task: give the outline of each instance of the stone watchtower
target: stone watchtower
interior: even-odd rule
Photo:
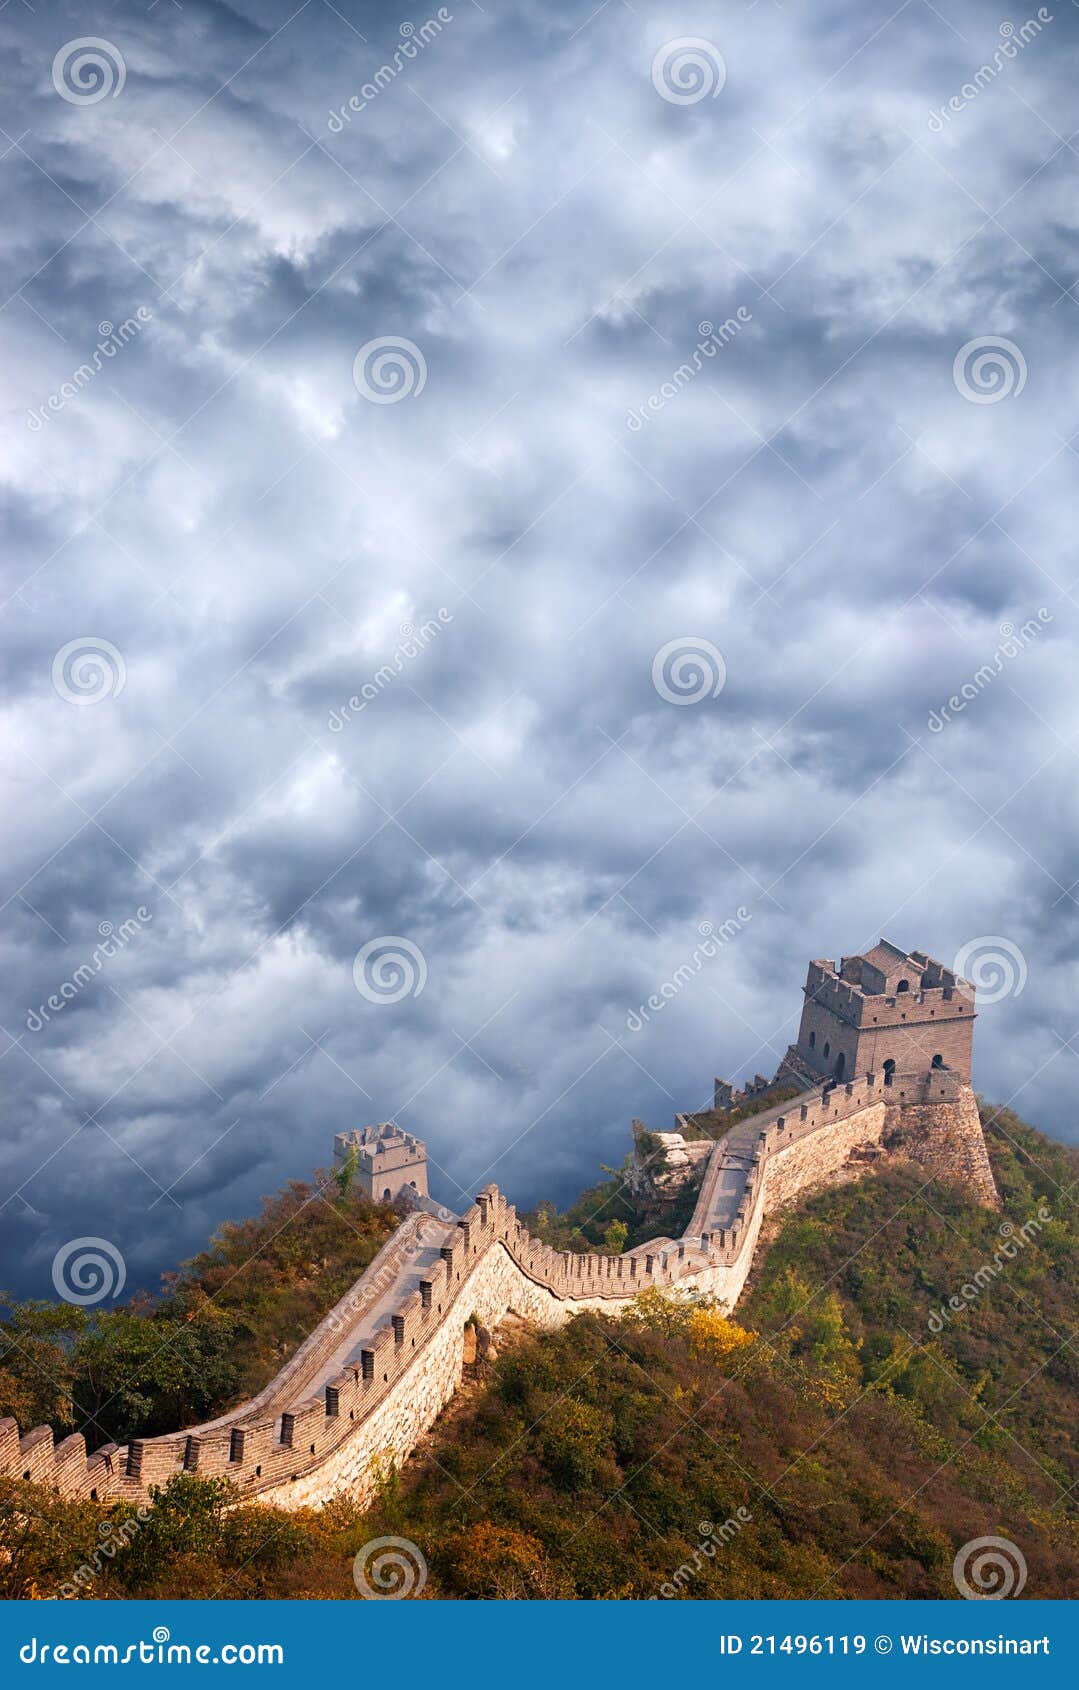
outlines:
[[[838,970],[831,960],[810,962],[798,1040],[787,1057],[807,1074],[844,1081],[874,1071],[890,1082],[892,1075],[923,1073],[935,1069],[949,1069],[965,1084],[970,1083],[975,987],[920,951],[906,953],[882,938],[867,954],[842,958]]]
[[[426,1144],[392,1123],[388,1122],[336,1134],[334,1144],[334,1162],[343,1166],[352,1151],[357,1152],[356,1181],[364,1195],[376,1202],[391,1201],[399,1196],[427,1197]]]

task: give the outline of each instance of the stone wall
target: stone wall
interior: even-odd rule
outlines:
[[[456,1389],[464,1362],[464,1329],[472,1317],[493,1330],[509,1312],[548,1330],[587,1310],[617,1309],[649,1286],[684,1286],[714,1295],[733,1307],[746,1283],[763,1219],[835,1173],[859,1150],[883,1145],[970,1185],[983,1202],[997,1201],[972,1092],[949,1074],[898,1077],[890,1088],[875,1074],[825,1092],[808,1092],[745,1124],[756,1132],[732,1224],[717,1231],[704,1226],[708,1193],[726,1153],[723,1140],[713,1150],[694,1221],[680,1240],[659,1239],[619,1257],[557,1253],[528,1233],[496,1187],[488,1186],[455,1225],[435,1264],[416,1271],[417,1241],[430,1216],[409,1216],[364,1274],[262,1394],[215,1421],[119,1449],[109,1445],[87,1459],[83,1438],[75,1434],[55,1448],[51,1428],[41,1426],[21,1437],[13,1420],[0,1421],[0,1474],[52,1484],[63,1494],[145,1502],[152,1487],[181,1471],[230,1477],[240,1497],[291,1507],[319,1503],[342,1489],[366,1501],[382,1467],[406,1458]],[[399,1292],[385,1323],[359,1349],[365,1316],[390,1286]],[[345,1366],[326,1382],[326,1370],[353,1331],[358,1345]]]
[[[891,1125],[885,1140],[887,1148],[904,1154],[923,1165],[934,1176],[956,1181],[974,1193],[982,1203],[1000,1209],[1000,1199],[994,1182],[976,1100],[969,1087],[963,1087],[954,1101],[942,1100],[911,1104],[904,1108]]]
[[[885,1062],[893,1060],[899,1073],[926,1070],[937,1056],[965,1082],[971,1073],[974,1010],[973,989],[960,990],[951,972],[929,965],[952,982],[886,996],[877,989],[883,977],[861,957],[845,961],[859,964],[863,979],[871,978],[868,994],[858,982],[838,977],[831,962],[810,963],[796,1051],[800,1065],[823,1077],[835,1072],[836,1060],[842,1055],[846,1075],[882,1071]]]

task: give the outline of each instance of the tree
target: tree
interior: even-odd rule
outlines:
[[[9,1415],[16,1419],[24,1432],[48,1421],[64,1429],[73,1425],[71,1343],[87,1326],[86,1310],[67,1304],[51,1304],[37,1301],[15,1302],[5,1293],[0,1292],[0,1305],[7,1309],[7,1319],[0,1327],[0,1416]]]
[[[604,1234],[604,1245],[614,1254],[621,1254],[625,1246],[628,1234],[628,1228],[624,1221],[616,1219],[607,1224]]]
[[[80,1565],[89,1561],[99,1547],[98,1526],[101,1516],[100,1504],[87,1501],[74,1502],[65,1500],[45,1486],[0,1478],[0,1596],[10,1599],[55,1599]]]
[[[158,1435],[207,1417],[219,1403],[235,1394],[239,1379],[232,1353],[237,1329],[236,1317],[202,1294],[191,1297],[182,1315],[149,1315],[126,1307],[98,1315],[91,1331],[81,1340],[74,1358],[73,1396],[91,1446],[108,1440],[124,1444],[132,1437]]]
[[[342,1165],[334,1174],[334,1178],[343,1201],[347,1199],[358,1165],[358,1151],[356,1145],[351,1144],[348,1149]]]
[[[456,1596],[467,1598],[496,1598],[506,1600],[549,1600],[572,1597],[574,1593],[572,1581],[549,1556],[545,1547],[537,1538],[517,1528],[482,1520],[452,1537],[438,1560],[445,1565],[449,1590]]]
[[[638,1294],[633,1300],[623,1317],[626,1322],[669,1337],[686,1335],[695,1312],[711,1305],[711,1300],[692,1290],[669,1289],[653,1286]]]
[[[752,1346],[759,1335],[742,1327],[722,1314],[718,1308],[701,1307],[691,1313],[688,1324],[690,1354],[696,1359],[705,1359],[714,1363],[721,1363]]]

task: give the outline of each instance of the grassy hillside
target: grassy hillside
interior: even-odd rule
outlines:
[[[1079,1596],[1075,1431],[1079,1402],[1075,1309],[1079,1254],[1075,1204],[1079,1159],[1004,1112],[986,1127],[1006,1220],[904,1165],[808,1200],[785,1220],[734,1320],[685,1299],[649,1292],[627,1320],[581,1317],[558,1334],[504,1339],[498,1361],[479,1367],[404,1472],[387,1475],[378,1505],[364,1514],[345,1501],[316,1514],[225,1508],[221,1485],[180,1476],[131,1543],[91,1580],[91,1595],[353,1596],[352,1556],[374,1537],[411,1539],[429,1563],[425,1598],[957,1597],[951,1567],[959,1546],[988,1535],[1010,1538],[1027,1561],[1026,1597]],[[91,1550],[100,1512],[10,1485],[0,1495],[0,1590],[52,1594],[77,1555]]]
[[[263,1387],[374,1257],[401,1218],[390,1206],[371,1203],[323,1172],[311,1183],[295,1181],[265,1200],[259,1217],[225,1224],[204,1251],[166,1279],[161,1298],[140,1297],[108,1310],[85,1309],[62,1303],[14,1302],[0,1293],[6,1317],[0,1328],[0,1416],[12,1415],[24,1430],[50,1422],[60,1437],[73,1429],[85,1432],[88,1447],[162,1433],[212,1417]]]

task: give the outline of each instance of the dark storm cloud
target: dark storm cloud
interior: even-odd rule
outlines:
[[[832,7],[804,22],[777,10],[462,5],[372,92],[364,88],[429,16],[366,5],[192,5],[47,6],[4,13],[5,331],[5,746],[13,827],[6,842],[1,1282],[47,1291],[53,1251],[70,1237],[104,1234],[124,1249],[132,1282],[148,1283],[262,1193],[328,1159],[335,1129],[394,1116],[429,1140],[439,1194],[461,1201],[492,1173],[517,1202],[570,1194],[626,1151],[631,1115],[658,1125],[707,1100],[713,1074],[771,1073],[792,1034],[805,962],[890,936],[951,961],[972,938],[1003,936],[1025,956],[1026,987],[983,1009],[977,1083],[1049,1129],[1070,1135],[1075,942],[1074,535],[1077,226],[1069,116],[1079,32],[1070,7],[1001,56],[999,27],[974,6]],[[127,64],[120,96],[79,107],[54,90],[53,55],[84,33],[113,41]],[[660,98],[651,67],[663,43],[703,33],[727,60],[723,92],[688,106]],[[352,958],[377,935],[406,936],[427,962],[423,994],[381,1006],[356,992]],[[727,664],[719,695],[679,708],[652,683],[656,650],[683,635],[712,642]],[[422,392],[392,405],[364,399],[352,376],[359,347],[383,335],[414,342],[426,366]],[[109,642],[126,666],[122,689],[90,706],[69,702],[50,679],[56,652],[80,637]],[[952,376],[960,347],[993,335],[1020,347],[1023,390],[997,404],[971,403]],[[749,918],[692,983],[634,1033],[626,1018],[740,907]],[[93,956],[104,925],[136,921],[128,942],[35,1030],[27,1020]],[[84,380],[103,335],[143,306],[149,320]],[[946,123],[930,120],[990,60],[1000,66]]]

